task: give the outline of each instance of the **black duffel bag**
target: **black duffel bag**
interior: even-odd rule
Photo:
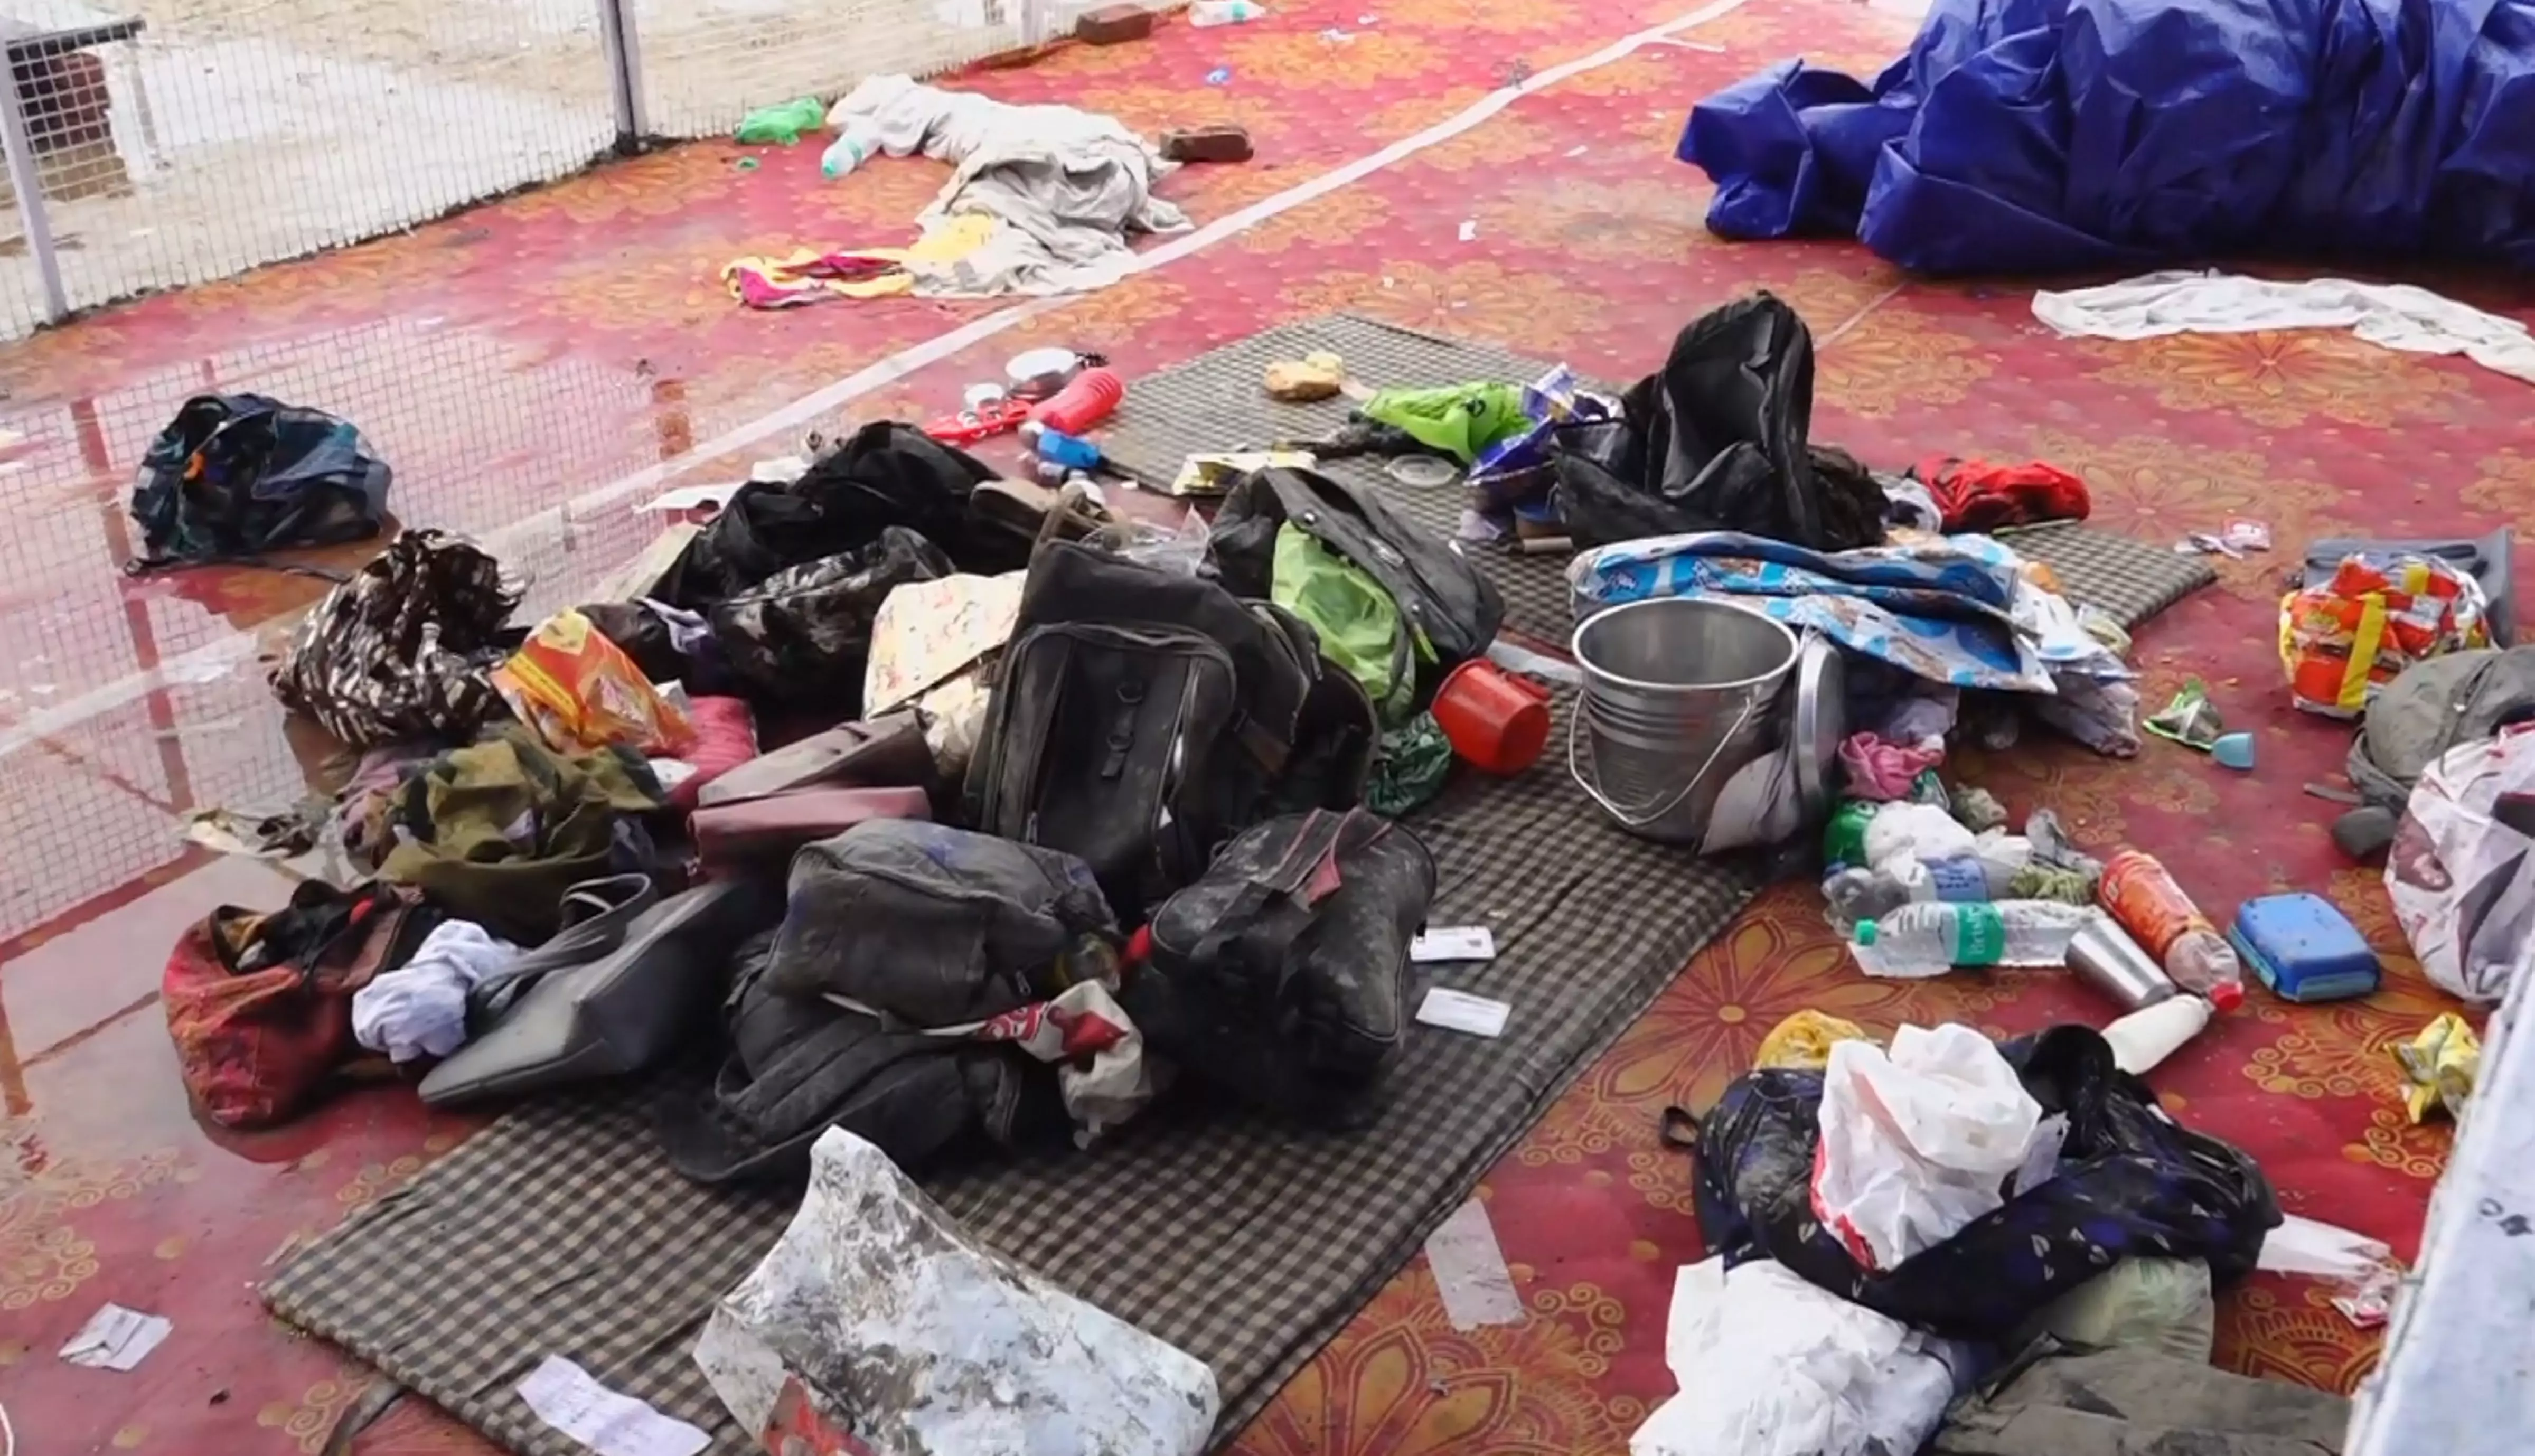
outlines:
[[[1203,877],[1165,901],[1151,920],[1148,956],[1129,979],[1121,1002],[1156,1054],[1253,1106],[1324,1124],[1351,1125],[1376,1112],[1379,1082],[1400,1049],[1410,1015],[1409,949],[1436,893],[1436,867],[1426,846],[1403,826],[1358,809],[1283,816],[1261,823],[1231,841]]]

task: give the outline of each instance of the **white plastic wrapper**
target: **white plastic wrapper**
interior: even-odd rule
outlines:
[[[2499,1002],[2511,980],[2535,963],[2535,730],[2521,727],[2449,750],[2424,772],[2413,791],[2388,852],[2384,880],[2394,914],[2429,979],[2469,1002]]]
[[[782,1450],[781,1433],[828,1432],[803,1442],[815,1450],[841,1434],[840,1448],[880,1456],[1044,1456],[1057,1452],[1130,1456],[1195,1456],[1206,1447],[1220,1407],[1214,1376],[1203,1363],[976,1245],[875,1146],[841,1129],[830,1129],[814,1146],[809,1189],[790,1227],[758,1267],[715,1306],[694,1355],[714,1391],[752,1438]]]
[[[2066,1122],[2045,1122],[2040,1107],[1991,1041],[1971,1028],[1950,1024],[1932,1029],[1904,1026],[1895,1031],[1889,1053],[1866,1040],[1836,1043],[1829,1054],[1820,1111],[1821,1142],[1812,1188],[1815,1213],[1860,1264],[1886,1271],[2003,1204],[2007,1187],[2027,1187],[2050,1176]]]
[[[1719,1257],[1678,1271],[1664,1349],[1680,1392],[1659,1407],[1630,1439],[1631,1456],[1886,1456],[1917,1451],[1940,1424],[1955,1386],[1947,1345],[1812,1285],[1772,1261],[1753,1260],[1728,1271]]]

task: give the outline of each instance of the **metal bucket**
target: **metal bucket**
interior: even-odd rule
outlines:
[[[1572,655],[1583,672],[1584,689],[1570,727],[1569,758],[1572,777],[1625,829],[1650,839],[1696,845],[1704,838],[1720,791],[1739,769],[1778,748],[1783,715],[1774,710],[1798,657],[1798,639],[1786,627],[1757,611],[1730,603],[1697,598],[1657,598],[1605,609],[1578,626],[1571,641]]]

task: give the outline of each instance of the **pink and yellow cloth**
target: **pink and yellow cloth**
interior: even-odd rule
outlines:
[[[782,256],[746,256],[724,265],[720,275],[726,289],[746,308],[765,310],[792,308],[835,298],[866,299],[907,293],[916,285],[914,267],[955,264],[986,244],[999,224],[994,217],[964,213],[945,219],[908,247],[822,250],[803,248]]]

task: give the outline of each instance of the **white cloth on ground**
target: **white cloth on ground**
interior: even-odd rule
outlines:
[[[1728,1271],[1719,1256],[1678,1270],[1665,1342],[1666,1361],[1680,1388],[1631,1436],[1631,1456],[1870,1456],[1916,1451],[1937,1428],[1955,1390],[1954,1363],[1966,1352],[1812,1285],[1773,1261],[1752,1259]]]
[[[918,294],[941,296],[1066,293],[1107,286],[1135,271],[1136,258],[1125,242],[1126,232],[1177,232],[1191,226],[1178,207],[1151,196],[1152,183],[1173,168],[1155,150],[1113,118],[1062,105],[1019,105],[918,84],[904,75],[868,78],[830,109],[827,121],[842,135],[860,135],[894,157],[921,153],[954,164],[954,174],[916,221],[929,234],[957,214],[980,213],[1001,223],[981,248],[952,262],[907,264]]]
[[[491,936],[475,923],[452,920],[434,928],[403,966],[380,974],[354,994],[350,1011],[355,1038],[364,1048],[387,1053],[396,1062],[450,1055],[466,1041],[466,999],[476,985],[520,956],[523,948]]]
[[[2480,310],[2419,287],[2325,278],[2289,283],[2205,271],[2161,272],[2094,288],[2035,293],[2034,316],[2064,336],[2139,339],[2183,333],[2236,333],[2316,328],[2350,329],[2362,340],[2398,351],[2463,356],[2489,370],[2535,385],[2535,336],[2524,324]]]

